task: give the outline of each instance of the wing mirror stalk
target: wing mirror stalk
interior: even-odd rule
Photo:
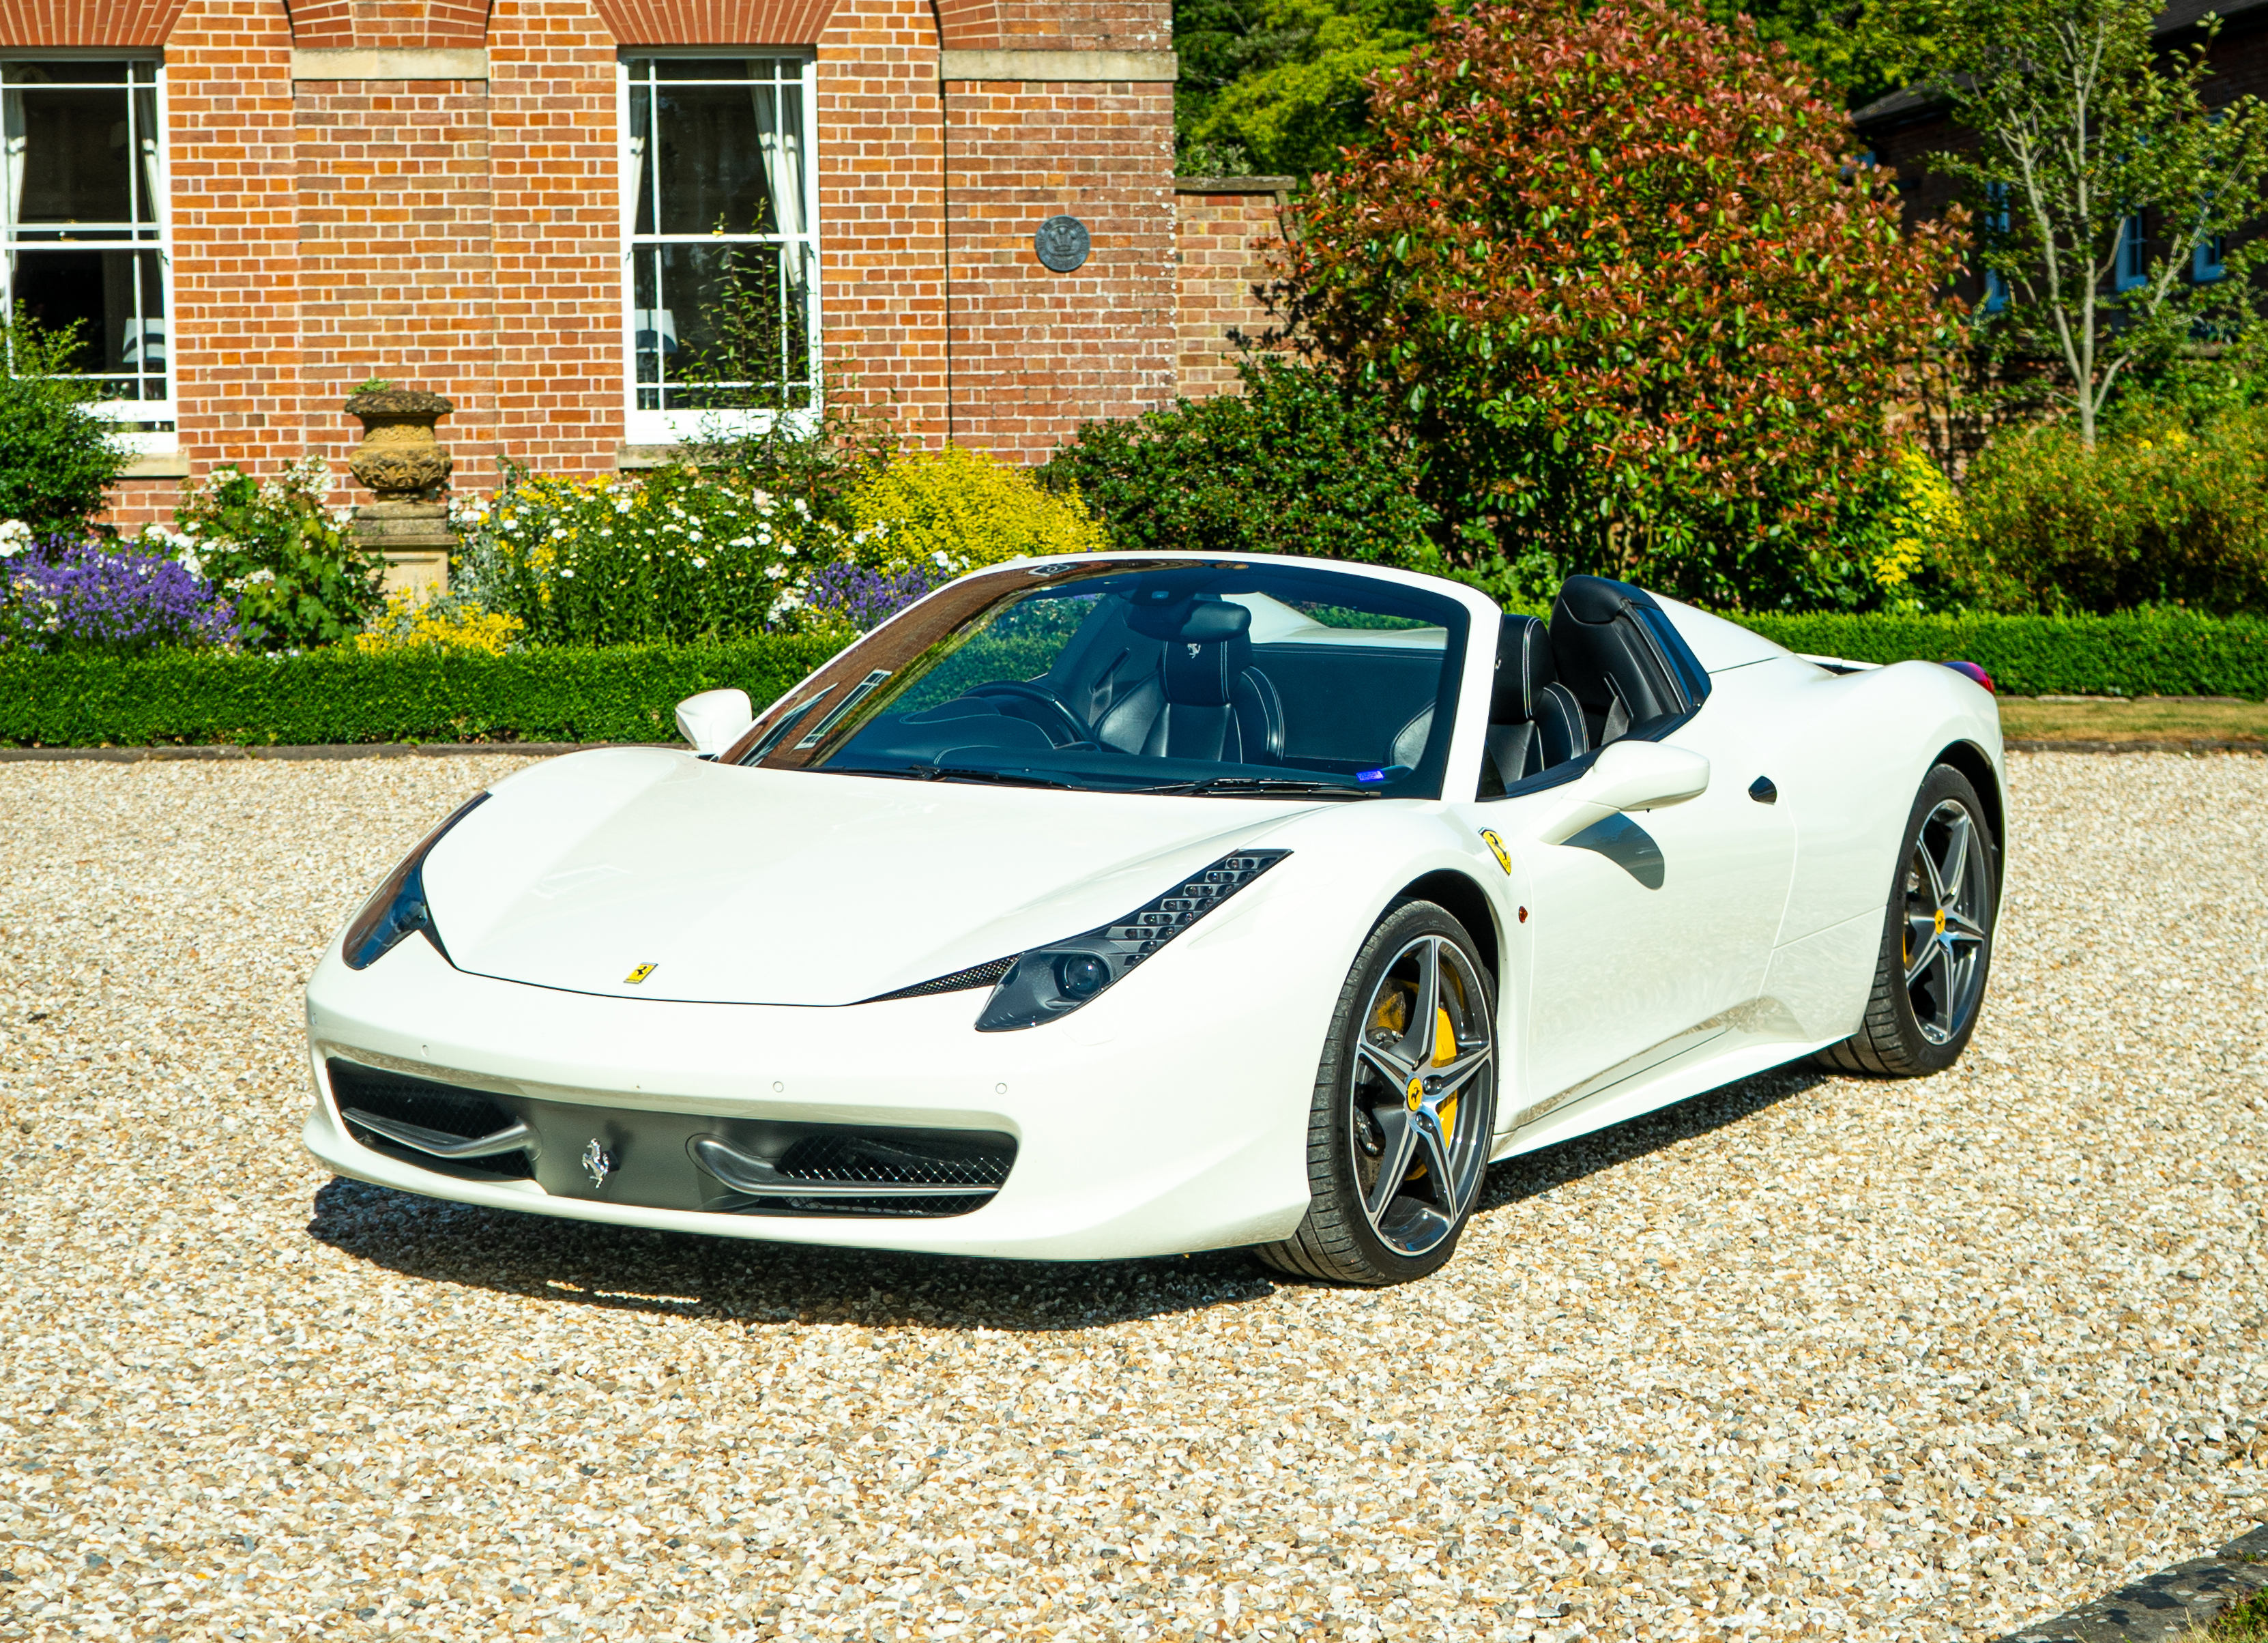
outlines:
[[[700,757],[713,760],[739,739],[754,723],[751,699],[745,690],[726,688],[703,692],[684,699],[675,706],[675,722],[679,733]]]
[[[1686,801],[1707,791],[1710,777],[1710,762],[1697,753],[1666,744],[1638,740],[1613,742],[1599,753],[1591,770],[1542,814],[1533,835],[1541,843],[1557,845],[1616,814],[1652,809]]]

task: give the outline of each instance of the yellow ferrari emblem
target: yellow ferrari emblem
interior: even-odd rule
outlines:
[[[1414,1078],[1409,1085],[1406,1094],[1406,1103],[1409,1110],[1414,1112],[1418,1110],[1422,1104],[1423,1095],[1422,1080]]]
[[[1933,923],[1933,933],[1940,937],[1944,934],[1947,924],[1947,917],[1945,910],[1940,909],[1935,912]]]
[[[625,978],[625,984],[640,984],[650,976],[656,968],[656,964],[649,962],[638,965],[630,971]]]
[[[1500,837],[1495,831],[1484,829],[1479,836],[1487,844],[1505,873],[1508,875],[1512,873],[1512,866],[1508,853]]]

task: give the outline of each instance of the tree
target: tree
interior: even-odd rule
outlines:
[[[0,329],[0,520],[19,519],[38,534],[79,534],[89,519],[106,506],[109,490],[132,459],[113,425],[89,413],[99,391],[94,382],[69,373],[82,369],[77,323],[53,331],[21,316]]]
[[[2209,111],[2200,93],[2217,20],[2209,18],[2196,45],[2161,53],[2153,36],[2159,0],[1952,0],[1933,34],[1933,84],[1977,142],[1972,150],[1934,156],[1935,164],[1966,184],[1979,212],[1981,262],[1998,284],[1982,328],[1992,350],[2045,358],[2058,367],[2057,394],[2075,410],[2082,445],[2094,447],[2098,421],[2124,375],[2200,337],[2234,334],[2254,314],[2251,273],[2268,252],[2268,241],[2232,247],[2229,239],[2262,213],[2268,172],[2268,107],[2247,95]],[[2208,256],[2218,277],[2195,278]]]
[[[1405,60],[1424,36],[1432,9],[1432,0],[1176,0],[1174,38],[1182,64],[1175,107],[1181,167],[1186,173],[1251,171],[1301,176],[1337,163],[1341,148],[1364,139],[1370,77]]]
[[[1358,382],[1384,392],[1425,460],[1427,497],[1445,517],[1437,533],[1454,564],[1535,591],[1578,569],[1629,576],[1736,607],[1816,599],[1851,574],[1822,544],[1846,497],[1880,475],[1889,457],[1884,414],[1928,356],[1957,247],[1942,225],[1905,237],[1889,181],[1851,160],[1848,123],[1786,52],[1653,0],[1608,0],[1587,15],[1555,0],[1506,0],[1437,20],[1431,47],[1375,85],[1373,145],[1317,182],[1286,256],[1278,300],[1309,346]]]

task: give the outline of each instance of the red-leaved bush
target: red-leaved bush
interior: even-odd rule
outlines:
[[[1484,579],[1536,589],[1570,571],[1601,571],[1734,606],[1838,602],[1856,568],[1836,543],[1863,527],[1852,512],[1885,468],[1887,409],[1930,350],[1958,243],[1947,224],[1903,235],[1890,179],[1857,161],[1848,122],[1781,49],[1759,44],[1745,18],[1728,30],[1652,0],[1607,0],[1587,13],[1551,0],[1511,0],[1438,18],[1431,47],[1373,83],[1374,144],[1318,181],[1285,254],[1281,300],[1307,345],[1390,400],[1425,458],[1429,497],[1454,528],[1451,558]]]

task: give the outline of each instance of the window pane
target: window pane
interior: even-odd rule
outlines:
[[[0,64],[0,79],[10,85],[47,85],[62,84],[99,85],[125,84],[129,78],[129,64],[121,62],[18,61]],[[151,77],[155,64],[134,64],[145,83]]]
[[[667,234],[774,232],[758,139],[758,100],[769,103],[777,93],[770,85],[744,88],[668,87],[657,94],[659,150],[660,232]]]
[[[13,298],[18,310],[49,328],[79,323],[78,348],[71,364],[75,374],[104,376],[106,397],[136,400],[166,399],[166,328],[159,257],[157,252],[56,247],[22,250],[11,258]]]
[[[127,92],[11,90],[0,100],[9,150],[22,143],[21,155],[13,155],[9,183],[13,200],[12,220],[28,224],[119,223],[131,221],[130,169],[135,158],[129,138]]]
[[[676,244],[642,249],[637,254],[633,325],[641,409],[798,409],[808,403],[809,347],[806,294],[812,283],[806,247]]]

